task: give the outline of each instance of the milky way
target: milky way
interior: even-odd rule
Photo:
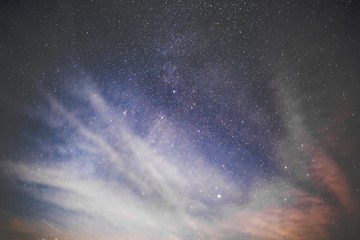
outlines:
[[[360,31],[359,4],[349,1],[328,1],[321,3],[302,1],[268,3],[259,1],[172,1],[74,2],[33,3],[14,1],[1,4],[1,105],[0,170],[1,174],[0,239],[7,239],[225,239],[357,239],[359,235],[359,158],[360,114],[357,108],[360,89],[359,78]]]

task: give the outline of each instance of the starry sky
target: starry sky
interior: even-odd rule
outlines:
[[[16,0],[0,2],[0,239],[28,240],[37,239],[55,240],[168,239],[178,240],[207,239],[305,240],[338,239],[359,239],[360,209],[360,41],[360,2],[348,0],[338,1],[209,1],[205,0],[143,1],[25,1]]]

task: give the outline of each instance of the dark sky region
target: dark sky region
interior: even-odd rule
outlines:
[[[298,240],[359,239],[360,213],[360,110],[360,1],[209,1],[205,0],[149,1],[14,1],[0,2],[0,239],[27,240],[39,239],[54,240],[171,239],[175,240],[214,239]]]

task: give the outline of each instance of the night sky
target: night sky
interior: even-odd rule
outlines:
[[[287,240],[360,239],[360,2],[348,0],[338,1],[209,1],[205,0],[149,1],[14,1],[0,2],[0,239],[27,240],[104,240],[121,239],[162,240],[223,239]]]

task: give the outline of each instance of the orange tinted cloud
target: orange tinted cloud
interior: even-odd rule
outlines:
[[[219,238],[223,234],[223,236],[230,234],[228,233],[238,234],[242,234],[253,239],[266,239],[270,240],[285,239],[303,240],[320,239],[329,239],[329,233],[326,228],[334,222],[334,212],[330,205],[326,204],[316,197],[308,195],[302,192],[298,197],[298,199],[293,203],[283,207],[272,207],[257,211],[245,210],[239,212],[224,222],[220,227],[220,231]]]
[[[353,216],[355,216],[358,208],[358,203],[352,191],[352,188],[344,170],[339,166],[329,153],[306,145],[305,150],[309,153],[312,158],[308,167],[312,182],[318,194],[313,194],[305,192],[299,189],[295,189],[291,194],[293,199],[285,205],[268,206],[258,210],[245,209],[236,213],[223,221],[220,226],[210,233],[211,238],[222,239],[229,235],[237,236],[242,235],[247,239],[259,239],[274,240],[281,239],[306,240],[329,239],[338,226],[345,223],[344,219],[349,218],[349,213],[354,212]],[[335,202],[330,200],[329,195],[338,200]]]
[[[311,173],[313,179],[313,183],[321,190],[331,194],[337,199],[341,206],[350,211],[356,209],[356,201],[353,194],[351,185],[344,170],[339,166],[330,154],[322,150],[317,149],[314,147],[307,147],[306,149],[311,156],[312,160],[309,165],[309,169]]]
[[[8,231],[10,231],[22,233],[33,233],[37,230],[35,230],[34,226],[19,218],[13,218],[9,220],[8,221],[5,227]]]

